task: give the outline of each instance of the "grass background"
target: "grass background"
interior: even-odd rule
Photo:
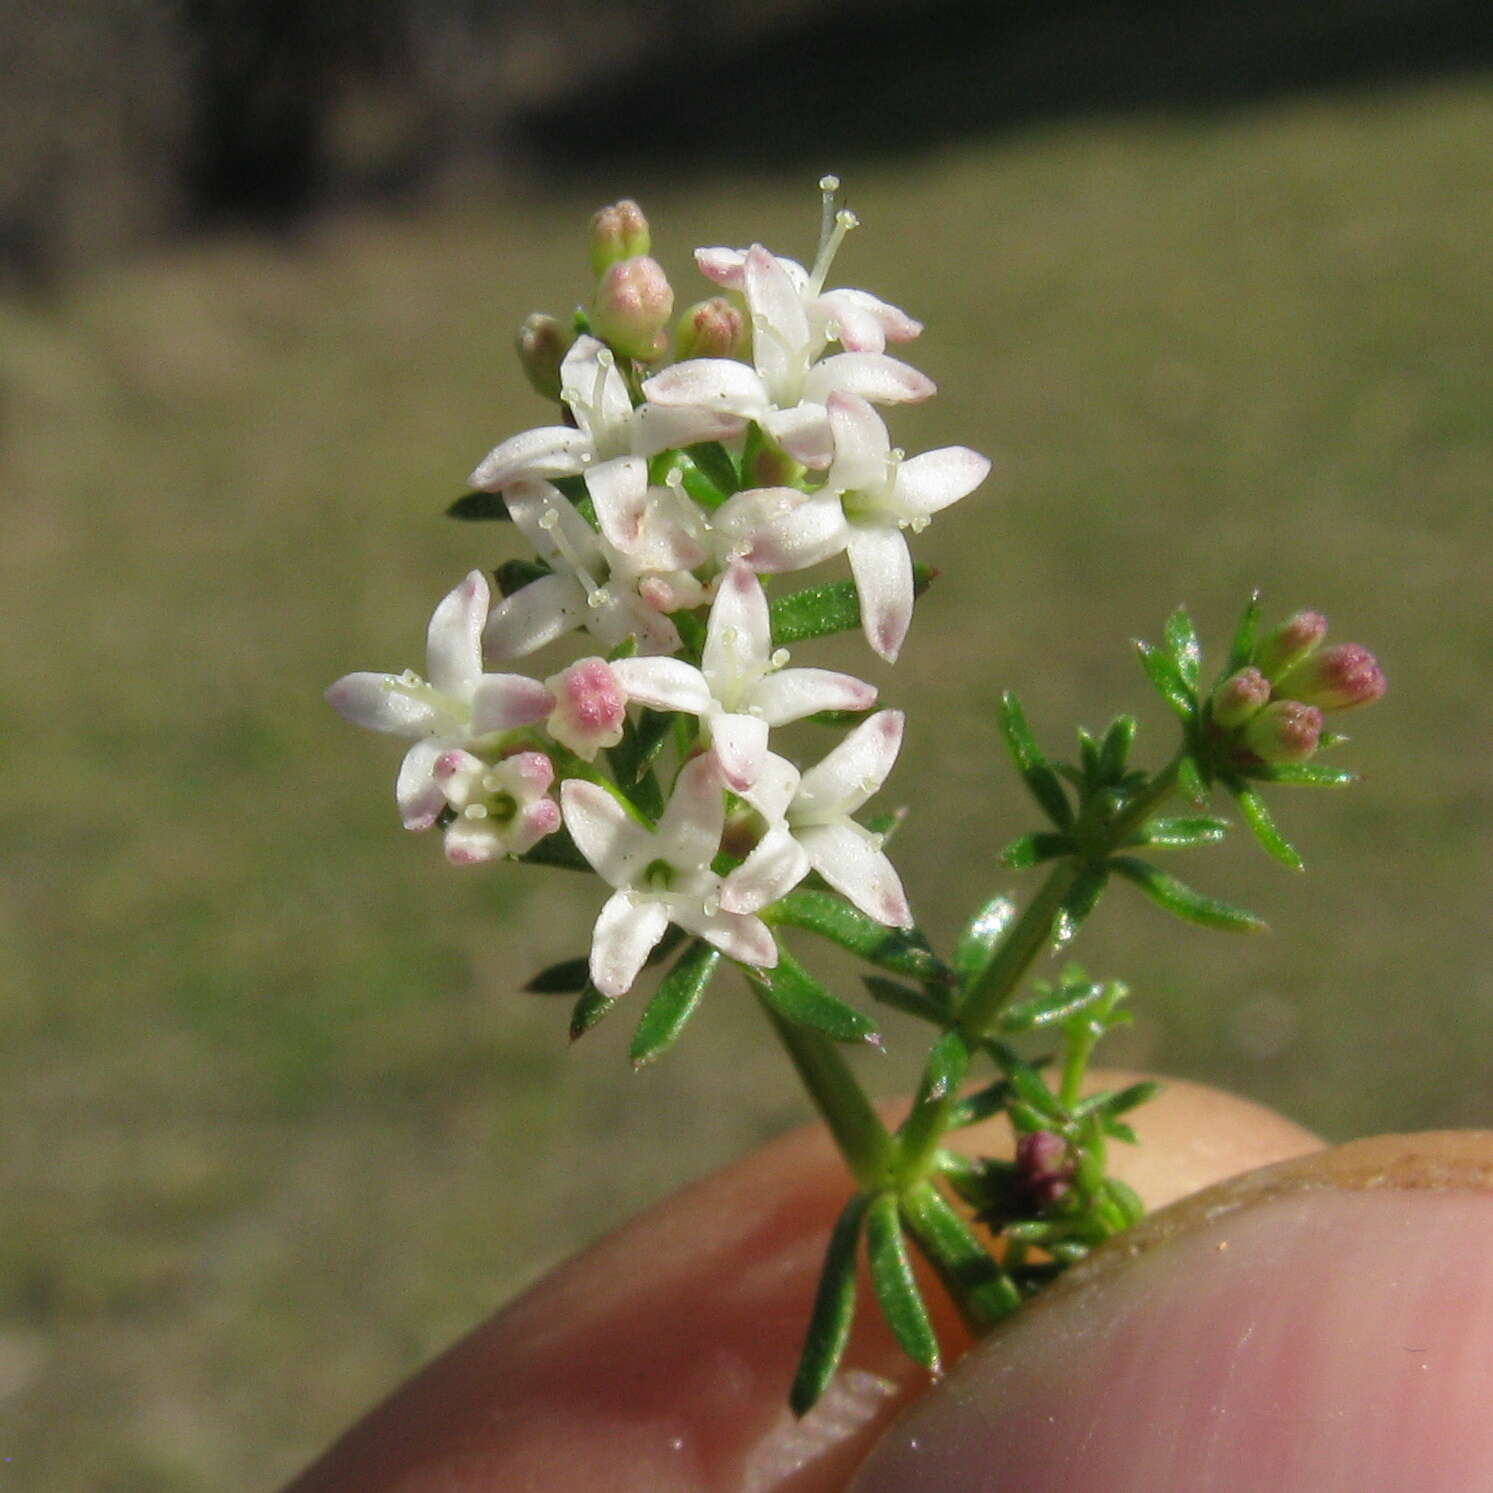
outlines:
[[[510,536],[436,517],[488,445],[546,417],[507,356],[512,326],[583,291],[583,216],[624,190],[641,194],[682,291],[692,245],[759,238],[788,253],[812,251],[815,172],[836,164],[863,219],[840,269],[930,323],[915,355],[944,392],[893,422],[908,449],[965,441],[997,457],[994,479],[925,534],[918,552],[945,572],[920,609],[901,669],[869,673],[910,713],[909,744],[887,796],[914,801],[896,853],[926,927],[944,941],[977,894],[1020,884],[992,856],[1032,819],[997,751],[990,705],[1011,684],[1049,745],[1121,708],[1140,712],[1148,761],[1171,748],[1126,645],[1184,600],[1218,647],[1252,584],[1277,613],[1313,604],[1382,654],[1392,689],[1347,751],[1368,781],[1349,795],[1280,794],[1279,813],[1311,867],[1298,881],[1243,845],[1177,864],[1194,882],[1255,907],[1277,931],[1248,942],[1182,928],[1117,889],[1079,945],[1091,969],[1131,980],[1140,1018],[1114,1055],[1237,1087],[1336,1137],[1373,1129],[1488,1122],[1487,858],[1490,627],[1487,501],[1493,478],[1493,261],[1488,252],[1493,86],[1476,78],[1454,85],[1280,102],[1241,112],[1048,127],[894,163],[819,163],[727,183],[602,181],[399,219],[329,220],[292,245],[223,240],[95,276],[48,303],[0,302],[0,485],[5,493],[0,830],[8,875],[0,892],[0,1487],[152,1493],[275,1486],[377,1394],[564,1253],[647,1201],[805,1113],[745,994],[723,981],[665,1064],[631,1075],[620,1016],[567,1052],[563,1006],[513,993],[534,967],[582,949],[600,891],[562,873],[448,871],[435,840],[403,836],[389,798],[398,747],[347,728],[319,703],[319,690],[347,669],[418,666],[428,610],[463,571],[510,554]],[[892,1055],[868,1075],[886,1092],[909,1084],[917,1039],[892,1022]],[[815,659],[866,666],[850,641]]]

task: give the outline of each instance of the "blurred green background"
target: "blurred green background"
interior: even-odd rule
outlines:
[[[401,209],[316,211],[289,238],[201,233],[0,300],[0,594],[5,610],[0,1023],[0,1487],[152,1493],[275,1486],[391,1384],[564,1254],[667,1190],[806,1115],[745,990],[721,981],[667,1061],[631,1074],[623,1013],[568,1051],[565,1005],[515,992],[537,966],[583,950],[601,887],[559,872],[449,870],[434,839],[404,836],[392,807],[397,744],[353,731],[320,703],[323,686],[348,669],[419,667],[430,607],[466,569],[516,553],[509,533],[440,519],[473,462],[504,434],[549,420],[509,357],[510,331],[529,309],[564,310],[586,290],[582,223],[597,204],[631,190],[644,198],[660,255],[688,300],[693,245],[757,240],[801,258],[813,252],[819,171],[840,169],[861,219],[836,274],[907,307],[929,324],[912,357],[941,383],[939,398],[892,421],[907,449],[968,442],[996,458],[993,480],[923,535],[919,556],[940,567],[897,671],[867,671],[909,715],[909,743],[886,796],[915,808],[894,849],[917,909],[936,941],[987,891],[1026,886],[992,859],[1033,818],[998,750],[990,706],[1010,684],[1051,748],[1124,708],[1143,716],[1142,756],[1159,762],[1172,742],[1128,649],[1184,600],[1217,647],[1254,584],[1277,615],[1310,604],[1381,654],[1392,688],[1345,751],[1366,781],[1348,794],[1279,793],[1279,817],[1309,859],[1297,880],[1244,844],[1176,861],[1190,880],[1266,915],[1275,932],[1247,942],[1187,929],[1117,889],[1078,946],[1090,969],[1131,981],[1139,1020],[1112,1057],[1235,1087],[1336,1138],[1368,1130],[1490,1123],[1490,982],[1483,961],[1490,795],[1488,492],[1493,491],[1493,79],[1473,74],[1200,108],[1075,117],[826,159],[811,138],[775,165],[710,171],[591,165],[476,184]],[[919,1035],[889,1020],[890,1058],[863,1065],[878,1092],[910,1084]],[[850,640],[815,659],[866,669]]]

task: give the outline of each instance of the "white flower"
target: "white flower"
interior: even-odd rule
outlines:
[[[880,352],[849,351],[816,361],[824,337],[816,333],[797,289],[781,262],[758,244],[746,252],[741,277],[752,321],[752,368],[731,359],[695,359],[674,365],[643,383],[643,392],[651,405],[666,409],[697,408],[755,421],[795,458],[809,467],[823,468],[833,456],[825,402],[834,391],[848,391],[878,403],[914,402],[934,394],[935,384],[919,371]]]
[[[850,818],[882,785],[900,749],[904,723],[902,712],[886,710],[869,717],[817,764],[801,775],[786,759],[770,754],[755,787],[742,796],[767,820],[769,829],[745,861],[726,878],[721,891],[721,906],[731,912],[752,913],[783,896],[812,869],[865,914],[886,925],[907,928],[913,922],[900,879],[881,848],[881,838]]]
[[[631,699],[658,709],[680,711],[701,717],[727,784],[738,793],[751,786],[767,756],[768,730],[823,710],[866,710],[876,702],[876,687],[847,675],[819,669],[787,669],[787,650],[772,650],[769,608],[759,580],[747,565],[736,561],[723,576],[710,614],[700,670],[677,658],[634,658],[615,661],[610,668]]]
[[[326,691],[326,699],[345,719],[365,727],[416,740],[403,759],[395,792],[405,827],[415,831],[431,827],[447,799],[434,773],[440,755],[455,748],[484,748],[506,731],[538,722],[555,706],[550,692],[536,680],[513,674],[483,674],[481,640],[491,595],[483,572],[474,570],[438,604],[427,630],[427,680],[409,671],[401,675],[360,672],[342,677]]]
[[[711,943],[732,959],[763,969],[777,964],[777,946],[767,926],[754,916],[723,911],[719,903],[720,877],[709,868],[718,850],[724,823],[724,789],[713,757],[700,755],[689,762],[679,774],[672,796],[654,832],[637,822],[615,796],[600,785],[580,779],[566,780],[561,789],[564,820],[579,850],[602,877],[616,889],[603,908],[595,926],[590,961],[591,980],[600,994],[613,999],[627,992],[670,921]]]
[[[476,865],[508,855],[521,855],[561,826],[561,809],[554,799],[546,796],[554,776],[551,760],[541,752],[525,750],[491,764],[462,749],[453,748],[440,754],[434,765],[434,776],[456,817],[446,827],[443,844],[447,859],[455,865]]]

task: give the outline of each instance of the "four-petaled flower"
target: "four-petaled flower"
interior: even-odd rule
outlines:
[[[443,752],[434,763],[434,776],[455,816],[444,830],[444,849],[447,859],[455,865],[476,865],[509,855],[520,856],[561,825],[560,806],[547,794],[555,776],[550,759],[539,751],[520,751],[493,764],[457,747]]]
[[[615,890],[603,907],[594,929],[589,965],[592,983],[603,996],[613,999],[626,993],[670,922],[710,942],[730,958],[761,969],[777,964],[776,942],[765,924],[755,916],[723,910],[720,903],[721,878],[711,869],[724,826],[724,790],[714,758],[706,754],[691,759],[678,775],[672,796],[655,830],[645,827],[606,787],[576,778],[561,785],[563,818],[577,847],[593,867]]]

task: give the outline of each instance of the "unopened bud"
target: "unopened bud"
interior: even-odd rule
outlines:
[[[600,210],[592,217],[589,233],[590,263],[595,274],[600,277],[613,263],[650,253],[651,237],[647,220],[637,203],[630,199],[624,199]]]
[[[1217,687],[1212,695],[1211,715],[1214,722],[1224,730],[1234,730],[1243,725],[1269,702],[1271,691],[1270,682],[1258,668],[1246,667],[1225,679]]]
[[[660,265],[645,255],[612,263],[603,274],[596,291],[591,316],[592,330],[619,353],[646,361],[660,356],[668,346],[663,330],[673,310],[673,292]]]
[[[1328,628],[1327,619],[1318,612],[1305,610],[1295,614],[1282,623],[1257,646],[1254,661],[1260,672],[1273,681],[1278,681],[1283,674],[1316,650],[1325,638]]]
[[[1277,700],[1254,715],[1243,728],[1241,739],[1244,746],[1262,761],[1273,764],[1292,764],[1304,762],[1315,753],[1322,728],[1322,716],[1319,708],[1294,700]]]
[[[675,357],[681,361],[696,358],[731,358],[739,356],[744,349],[747,322],[743,312],[721,296],[695,303],[684,312],[677,323],[674,335]]]
[[[1376,701],[1385,693],[1385,679],[1375,657],[1362,645],[1347,643],[1316,651],[1279,679],[1278,688],[1293,698],[1325,710],[1339,710]]]
[[[1074,1171],[1068,1160],[1068,1149],[1064,1139],[1053,1131],[1039,1131],[1022,1133],[1017,1139],[1015,1164],[1017,1185],[1039,1209],[1051,1206],[1069,1191]]]
[[[533,313],[523,322],[516,337],[516,347],[521,365],[532,387],[544,398],[557,401],[561,398],[560,370],[562,362],[576,339],[574,328],[547,314]]]

